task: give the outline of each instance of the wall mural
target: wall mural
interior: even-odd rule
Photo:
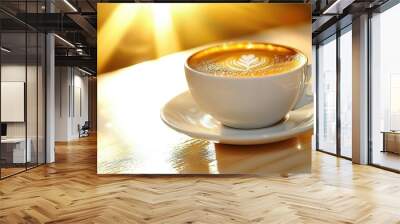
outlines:
[[[262,175],[300,173],[309,172],[311,165],[311,142],[313,122],[313,95],[310,83],[311,45],[311,7],[307,4],[223,4],[172,3],[168,4],[146,3],[100,3],[98,10],[98,174],[258,174]]]

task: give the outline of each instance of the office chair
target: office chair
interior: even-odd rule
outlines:
[[[89,126],[89,121],[85,121],[85,122],[80,128],[79,126],[81,125],[78,125],[79,133],[79,138],[82,137],[87,137],[89,134],[90,124]]]

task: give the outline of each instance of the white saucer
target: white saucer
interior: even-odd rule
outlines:
[[[221,143],[243,145],[270,143],[283,140],[288,139],[313,128],[313,104],[311,103],[291,111],[285,119],[273,126],[257,129],[236,129],[225,126],[208,114],[200,110],[194,101],[189,91],[185,91],[172,99],[161,109],[161,119],[170,127],[177,131],[185,134],[194,138],[204,139]]]

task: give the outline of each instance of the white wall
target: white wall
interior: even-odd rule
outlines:
[[[81,90],[81,108],[82,112],[80,113],[76,112],[78,120],[74,123],[74,126],[77,127],[78,123],[82,125],[87,121],[89,120],[89,108],[88,110],[89,104],[89,99],[88,82],[88,78],[87,76],[83,76],[82,77],[83,73],[78,74],[80,75],[75,75],[75,86],[79,87]],[[77,128],[74,129],[76,130],[75,137],[80,137],[78,135]]]
[[[1,114],[1,122],[24,122],[25,120],[24,116],[25,106],[25,82],[7,82],[1,81],[1,109],[2,107]]]
[[[55,141],[67,141],[79,138],[78,125],[83,125],[88,119],[88,78],[76,68],[68,67],[56,67],[55,100],[55,121],[56,125],[55,129]]]
[[[69,68],[65,67],[56,67],[55,70],[55,141],[68,141],[69,125],[68,121],[69,113],[69,98],[68,94],[70,81]]]
[[[18,81],[25,82],[25,64],[23,65],[13,64],[9,64],[7,65],[2,65],[1,68],[1,81]],[[12,123],[7,123],[7,137],[25,137],[25,123],[23,122],[10,122]],[[28,71],[32,68],[28,67]],[[0,108],[3,110],[6,108]]]

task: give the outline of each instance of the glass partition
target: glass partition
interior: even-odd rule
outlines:
[[[26,135],[27,131],[26,118],[26,79],[27,71],[26,62],[27,58],[26,45],[26,32],[14,32],[4,33],[4,31],[1,35],[2,54],[1,59],[1,102],[0,111],[2,135],[1,138],[1,154],[2,168],[1,172],[2,178],[26,170],[26,162],[30,162],[31,156],[30,143],[27,144],[27,140]]]
[[[45,35],[39,31],[18,20],[7,14],[0,12],[0,45],[1,49],[0,66],[0,91],[1,95],[0,100],[1,141],[0,148],[0,177],[1,179],[39,165],[45,163],[45,60],[46,56],[45,47]],[[16,9],[18,13],[36,13],[44,10],[39,6],[39,2],[43,5],[43,1],[31,1],[26,5],[28,1],[20,1],[16,5],[15,2],[0,2],[0,7],[4,6],[10,8]]]
[[[318,136],[317,143],[318,141],[317,149],[331,153],[336,153],[336,38],[334,35],[324,43],[320,44],[318,48],[318,96],[318,100],[317,104],[318,110],[318,125],[317,132]]]
[[[317,149],[321,151],[325,152],[349,159],[352,157],[352,26],[349,25],[338,32],[318,45],[317,52],[317,89],[317,101],[316,110],[317,108],[316,128],[318,136],[317,139]]]
[[[400,102],[398,96],[400,96],[400,66],[398,58],[398,52],[400,52],[400,46],[399,44],[400,34],[396,28],[400,19],[400,4],[399,4],[381,13],[374,15],[371,20],[372,37],[371,56],[372,61],[371,81],[370,116],[371,126],[370,135],[372,143],[371,146],[370,159],[372,164],[395,170],[400,171]]]
[[[340,155],[349,158],[353,157],[352,156],[352,37],[351,26],[342,32],[340,39],[340,98]]]

